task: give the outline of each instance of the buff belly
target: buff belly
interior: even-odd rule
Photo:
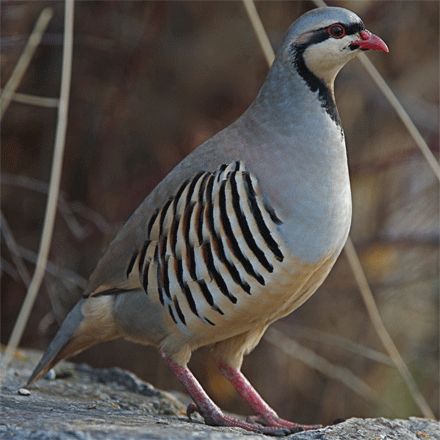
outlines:
[[[234,304],[225,297],[218,300],[218,305],[223,314],[208,309],[203,312],[214,325],[209,324],[196,317],[190,317],[185,326],[176,325],[169,316],[166,320],[169,327],[172,331],[165,344],[169,347],[180,347],[186,344],[193,350],[200,347],[213,344],[256,329],[266,327],[273,322],[289,314],[302,305],[316,290],[326,278],[336,259],[335,255],[324,258],[313,264],[302,264],[294,257],[287,258],[273,273],[264,287],[255,286],[250,295],[245,292],[235,292],[239,301]]]

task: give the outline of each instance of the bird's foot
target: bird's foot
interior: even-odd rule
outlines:
[[[194,403],[190,403],[187,408],[186,414],[191,421],[191,415],[195,412],[199,412],[204,419],[206,424],[212,426],[237,427],[249,431],[274,436],[284,436],[299,431],[296,429],[293,430],[289,428],[278,426],[263,426],[262,424],[244,421],[230,416],[225,415],[221,412],[214,411],[204,414]]]
[[[322,428],[322,425],[304,425],[289,421],[281,418],[275,415],[258,415],[254,416],[249,416],[246,421],[253,423],[257,423],[267,427],[280,428],[286,428],[294,432],[298,432],[317,429]]]

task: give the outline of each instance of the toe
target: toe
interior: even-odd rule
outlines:
[[[193,414],[200,411],[199,410],[196,404],[192,403],[189,403],[186,410],[186,414],[189,420],[192,420],[192,414]]]

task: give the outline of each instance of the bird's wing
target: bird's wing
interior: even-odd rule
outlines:
[[[118,262],[122,268],[119,279],[105,280],[89,292],[90,296],[106,294],[115,291],[143,288],[152,300],[159,302],[167,309],[173,319],[185,323],[189,316],[211,320],[200,311],[207,308],[221,313],[220,305],[226,301],[230,304],[236,303],[239,295],[248,295],[265,284],[276,264],[284,259],[277,228],[281,221],[261,194],[256,177],[246,169],[245,164],[239,161],[223,165],[213,172],[199,172],[183,182],[175,193],[148,217],[143,219],[143,242],[133,247],[129,253],[125,252],[125,260]],[[127,243],[121,241],[120,245],[126,247]]]

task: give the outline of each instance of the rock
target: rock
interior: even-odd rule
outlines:
[[[185,415],[185,405],[171,394],[157,389],[151,385],[142,381],[133,374],[118,368],[100,369],[64,362],[57,367],[56,379],[40,381],[32,387],[32,393],[25,398],[16,394],[25,382],[41,353],[23,350],[13,361],[1,392],[0,439],[77,440],[124,440],[128,439],[183,440],[210,439],[214,440],[263,439],[267,437],[231,428],[210,427],[199,421],[190,422]],[[406,420],[377,419],[353,419],[314,431],[293,434],[285,438],[293,440],[431,440],[440,439],[440,427],[438,422],[417,418]]]
[[[418,440],[436,440],[440,439],[440,427],[439,422],[415,417],[411,417],[407,420],[400,420],[402,419],[391,420],[383,418],[367,419],[352,418],[340,424],[328,427],[315,431],[295,434],[289,438],[296,440]]]
[[[30,396],[31,394],[31,392],[26,388],[20,388],[17,393],[20,395],[25,396]]]

